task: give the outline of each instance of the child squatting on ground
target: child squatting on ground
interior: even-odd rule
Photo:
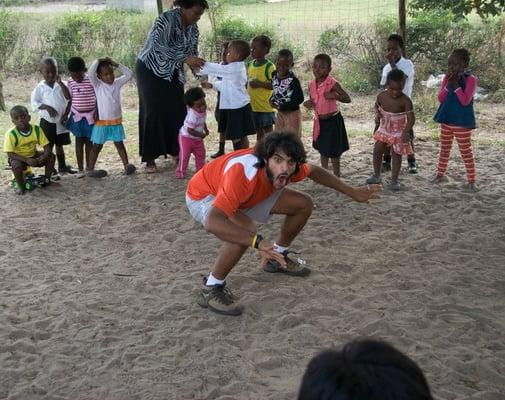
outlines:
[[[365,182],[369,184],[377,184],[381,183],[381,165],[382,157],[387,147],[391,145],[392,157],[392,178],[388,188],[393,191],[400,191],[400,183],[398,179],[401,166],[402,155],[414,154],[410,141],[409,132],[411,131],[415,121],[412,102],[403,92],[406,76],[400,69],[394,69],[388,73],[386,83],[386,90],[382,91],[377,97],[375,106],[376,112],[375,122],[378,127],[373,136],[375,140],[373,155],[373,163],[374,173]]]
[[[234,40],[229,43],[227,50],[226,65],[208,62],[207,61],[198,73],[201,75],[212,75],[222,80],[215,80],[213,86],[220,92],[219,107],[219,116],[218,131],[225,135],[226,140],[232,140],[233,144],[234,150],[249,148],[248,135],[254,134],[255,130],[252,117],[252,113],[249,95],[246,90],[247,78],[246,67],[244,61],[250,54],[250,47],[247,41],[239,40]]]
[[[251,103],[253,114],[253,119],[258,141],[262,139],[265,134],[272,131],[275,120],[274,110],[269,102],[272,95],[272,75],[275,70],[275,66],[272,62],[265,58],[269,52],[271,47],[271,39],[264,35],[261,35],[254,38],[251,42],[251,53],[252,59],[247,65],[248,86],[247,87],[251,99]]]
[[[272,78],[273,93],[270,101],[272,106],[277,109],[277,113],[275,127],[276,131],[293,131],[300,139],[302,132],[302,119],[299,105],[304,102],[304,97],[300,82],[291,70],[294,64],[293,59],[293,53],[287,49],[283,49],[278,52],[276,60],[276,69],[273,73]]]
[[[91,141],[93,145],[90,155],[90,162],[88,176],[97,178],[101,178],[107,175],[106,170],[95,170],[95,165],[100,151],[106,141],[113,141],[123,164],[125,174],[128,175],[135,173],[136,167],[128,162],[128,156],[123,142],[125,138],[124,128],[122,124],[122,115],[120,91],[123,85],[125,84],[132,78],[133,74],[130,69],[108,58],[102,58],[94,61],[89,69],[89,78],[95,90],[97,101],[99,119],[95,123],[92,133]],[[124,74],[116,79],[114,75],[114,68],[118,68]]]
[[[68,60],[67,66],[70,76],[67,82],[71,97],[71,101],[70,114],[66,113],[63,119],[66,123],[67,128],[75,135],[75,151],[79,171],[75,177],[80,178],[85,177],[84,166],[84,162],[86,166],[86,170],[90,170],[90,154],[92,146],[91,139],[93,129],[97,113],[95,92],[92,84],[86,72],[87,71],[84,60],[79,57],[73,57]]]
[[[346,103],[351,103],[350,97],[337,81],[330,75],[331,69],[331,59],[329,55],[325,54],[319,54],[314,59],[312,68],[315,79],[309,83],[309,91],[310,99],[304,102],[304,106],[314,110],[313,139],[313,147],[320,153],[321,165],[323,168],[328,169],[329,159],[331,159],[334,173],[338,178],[341,175],[340,168],[340,156],[349,149],[348,140],[344,121],[339,108],[339,102]]]
[[[476,190],[476,173],[471,141],[471,132],[476,126],[475,115],[473,105],[473,98],[477,85],[477,78],[467,71],[470,59],[470,53],[465,49],[455,49],[448,59],[448,70],[442,82],[438,97],[440,104],[438,111],[434,117],[435,121],[441,124],[440,143],[440,151],[437,174],[434,180],[435,184],[442,182],[447,168],[453,139],[455,136],[464,163],[468,182],[464,187],[470,190]]]
[[[38,126],[30,123],[30,116],[27,109],[23,106],[17,105],[11,109],[10,114],[14,127],[6,132],[4,142],[4,151],[7,155],[17,184],[17,194],[21,195],[25,193],[25,186],[24,171],[29,167],[45,167],[45,172],[46,184],[50,184],[50,178],[54,169],[55,157],[51,150],[51,146],[42,129]],[[43,147],[43,152],[37,151],[37,145]]]
[[[195,87],[187,90],[184,97],[184,100],[187,107],[187,114],[185,118],[184,123],[179,132],[179,160],[176,172],[176,177],[180,179],[185,178],[188,164],[191,154],[193,154],[195,158],[196,171],[198,171],[204,166],[206,153],[203,139],[210,134],[206,124],[206,116],[207,106],[204,92],[200,87]]]
[[[58,74],[56,60],[51,57],[44,57],[40,63],[40,70],[43,80],[36,86],[31,95],[31,106],[33,111],[39,113],[40,117],[40,126],[44,132],[49,142],[52,151],[54,145],[56,148],[56,155],[58,162],[58,172],[63,173],[73,173],[77,172],[65,163],[65,155],[63,146],[71,143],[69,133],[65,126],[65,116],[70,108],[70,93]],[[60,177],[54,171],[57,179]]]

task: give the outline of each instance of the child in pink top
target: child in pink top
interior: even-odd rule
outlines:
[[[325,54],[319,54],[314,59],[312,68],[315,79],[309,83],[309,91],[310,99],[304,102],[304,106],[314,110],[313,143],[313,147],[320,153],[321,165],[323,168],[328,169],[329,159],[332,160],[334,174],[339,177],[340,175],[340,156],[349,149],[348,140],[344,121],[340,112],[338,102],[346,103],[350,103],[350,97],[337,81],[330,75],[331,69],[331,58]]]
[[[388,188],[393,191],[400,191],[400,185],[398,178],[402,159],[402,155],[413,155],[413,149],[410,142],[409,132],[412,130],[415,121],[412,102],[409,97],[402,92],[405,84],[406,76],[400,69],[394,69],[388,73],[386,83],[386,89],[378,95],[376,103],[376,124],[378,127],[373,137],[376,141],[374,146],[373,159],[374,174],[366,180],[367,184],[377,184],[381,183],[381,169],[382,157],[386,149],[391,145],[392,153],[392,178]]]
[[[204,166],[206,153],[203,140],[209,133],[206,123],[206,117],[207,105],[205,99],[205,94],[203,90],[198,87],[187,89],[184,98],[187,108],[187,114],[185,118],[184,123],[179,132],[179,160],[176,172],[176,177],[180,179],[185,178],[187,168],[191,154],[194,154],[195,158],[196,171],[198,171]]]

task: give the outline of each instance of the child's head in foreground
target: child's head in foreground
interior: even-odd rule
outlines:
[[[205,112],[207,108],[205,97],[205,93],[202,88],[198,87],[194,87],[189,89],[185,92],[184,99],[185,103],[187,107],[191,108],[200,113]]]
[[[402,94],[406,79],[407,78],[404,72],[399,69],[394,69],[389,72],[387,76],[385,85],[391,97],[395,98],[399,98]]]
[[[12,122],[19,131],[26,132],[28,131],[30,127],[29,123],[31,118],[27,109],[27,108],[21,105],[15,105],[10,111],[10,116]]]
[[[72,57],[68,60],[67,64],[67,68],[71,77],[74,81],[79,82],[79,83],[83,81],[85,74],[87,70],[86,68],[85,61],[80,57]]]
[[[299,393],[298,400],[433,400],[429,387],[422,371],[415,362],[389,344],[381,341],[370,339],[363,339],[349,342],[340,350],[327,350],[315,356],[309,363],[303,377]]]

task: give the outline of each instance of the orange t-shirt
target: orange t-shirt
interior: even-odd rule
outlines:
[[[229,217],[238,210],[252,207],[269,197],[276,190],[264,173],[264,168],[257,168],[258,159],[253,153],[255,149],[246,149],[232,152],[207,164],[191,178],[188,184],[187,195],[194,200],[200,200],[210,195],[215,196],[214,206],[220,209]],[[290,178],[290,182],[301,181],[310,174],[310,165],[305,163],[300,165],[299,171]]]

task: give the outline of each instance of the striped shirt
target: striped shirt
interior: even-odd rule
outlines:
[[[183,65],[183,61],[189,56],[196,56],[198,43],[199,31],[196,24],[190,25],[183,29],[181,19],[181,11],[179,6],[160,15],[156,20],[148,35],[146,42],[138,57],[145,65],[149,69],[157,76],[168,81],[172,81],[176,73],[177,78],[181,84],[185,84],[185,77]]]
[[[94,110],[96,106],[96,98],[94,89],[89,78],[87,74],[86,74],[82,82],[78,82],[69,77],[67,84],[72,98],[72,102],[71,111],[75,113],[83,113]]]

